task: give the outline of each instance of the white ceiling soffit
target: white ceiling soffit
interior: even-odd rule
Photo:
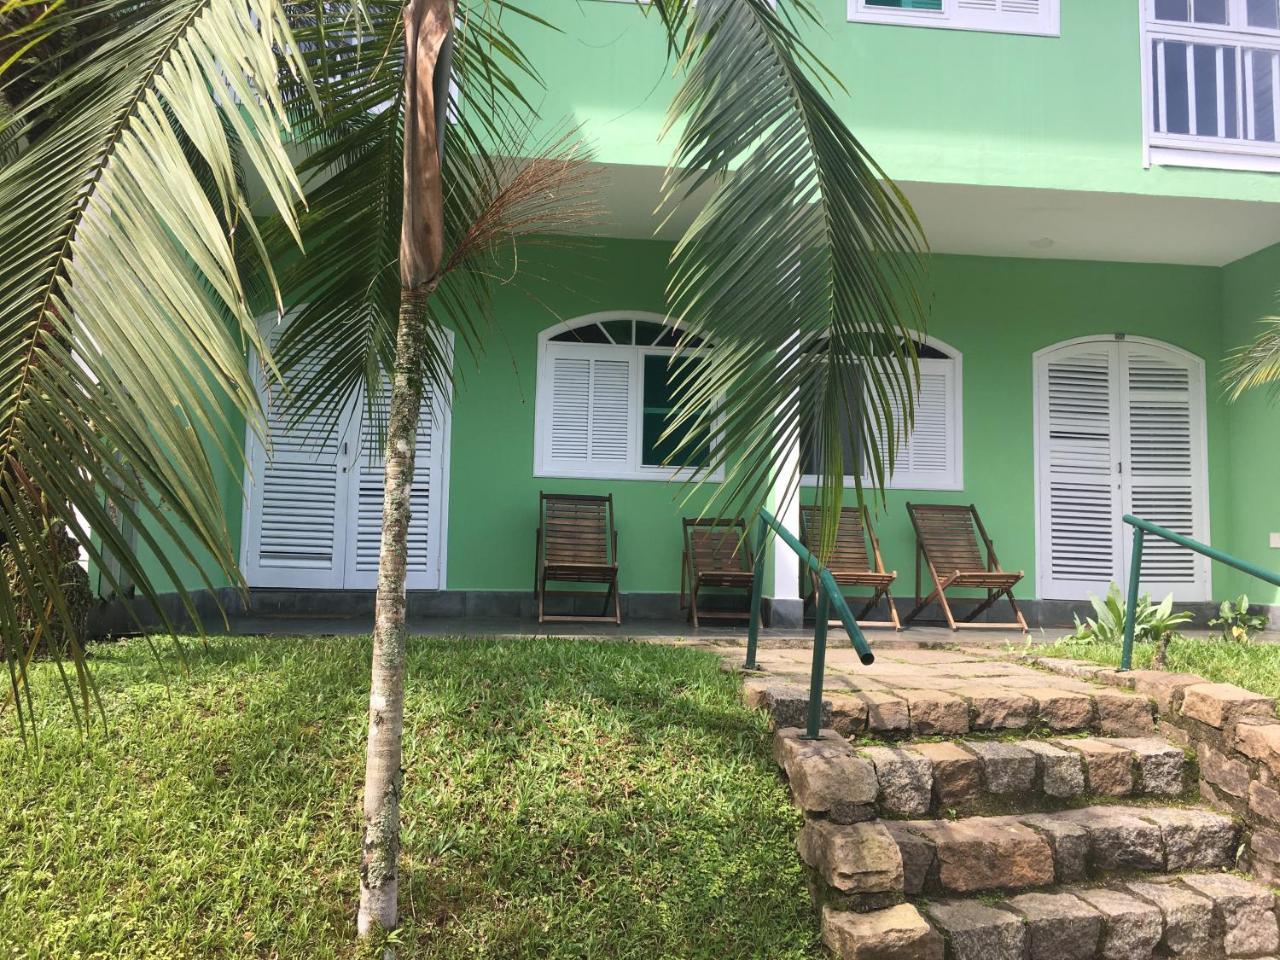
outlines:
[[[1280,203],[919,182],[899,182],[919,216],[933,252],[973,255],[1222,266],[1280,241]],[[598,189],[608,215],[598,234],[629,238],[678,239],[705,201],[706,189],[664,221],[656,212],[664,170],[652,166],[603,165]]]

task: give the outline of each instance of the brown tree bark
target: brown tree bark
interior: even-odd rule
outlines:
[[[402,755],[406,645],[406,556],[417,429],[423,392],[427,300],[437,281],[443,253],[443,196],[437,108],[434,81],[438,61],[453,24],[453,0],[411,0],[404,9],[405,41],[405,106],[403,219],[400,252],[401,294],[385,454],[385,484],[380,558],[374,627],[364,805],[364,833],[358,930],[361,938],[396,928],[400,837],[399,803],[403,782]],[[389,947],[383,957],[394,956]]]

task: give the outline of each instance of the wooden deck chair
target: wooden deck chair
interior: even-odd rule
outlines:
[[[617,533],[615,526],[612,496],[549,494],[542,492],[540,496],[539,524],[536,541],[535,593],[539,623],[550,621],[611,621],[617,625],[621,622],[618,582]],[[607,591],[573,590],[558,589],[549,593],[553,597],[604,597],[603,613],[599,615],[549,615],[545,608],[549,582],[607,585]]]
[[[838,587],[870,587],[874,591],[856,617],[860,625],[872,627],[891,627],[900,631],[901,626],[890,588],[897,576],[896,572],[886,572],[877,538],[865,508],[847,507],[841,509],[835,545],[826,563]],[[813,553],[817,554],[820,543],[821,509],[817,506],[801,506],[801,542]],[[890,619],[886,621],[863,620],[882,598],[886,601]],[[812,588],[808,599],[811,603],[817,596],[818,575],[806,567]]]
[[[992,543],[974,506],[906,504],[917,539],[916,574],[916,607],[902,619],[908,624],[936,599],[950,628],[1017,629],[1027,632],[1027,626],[1011,590],[1024,576],[1023,572],[1006,572],[1001,569]],[[986,589],[988,596],[962,621],[955,621],[945,591],[954,588]],[[973,622],[1002,596],[1008,599],[1015,617],[1015,623],[977,623]],[[921,560],[927,564],[935,588],[927,598],[921,599]],[[985,545],[986,557],[984,561],[974,530]]]
[[[684,518],[683,523],[684,550],[682,565],[680,608],[689,607],[689,617],[696,629],[700,619],[740,619],[749,617],[750,596],[754,581],[754,558],[751,545],[745,537],[744,521],[719,518]],[[699,611],[699,592],[706,587],[745,590],[748,600],[748,611]]]

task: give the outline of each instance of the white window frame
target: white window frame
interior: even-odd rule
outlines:
[[[948,344],[932,336],[924,335],[912,339],[946,354],[947,360],[920,360],[921,365],[947,363],[951,365],[950,436],[954,438],[952,448],[952,469],[946,477],[940,477],[937,473],[919,474],[903,469],[896,470],[887,478],[884,489],[905,490],[959,491],[964,489],[963,368],[962,354]],[[802,474],[801,481],[802,486],[817,486],[820,477],[810,474]],[[845,475],[844,486],[849,489],[856,488],[859,479],[853,475]],[[871,475],[865,473],[860,481],[865,488],[872,484]]]
[[[941,10],[899,9],[876,6],[866,0],[847,0],[847,19],[851,22],[858,22],[1023,35],[1056,37],[1060,36],[1060,0],[1042,0],[1044,7],[1038,17],[1021,23],[1000,11],[965,10],[960,7],[959,0],[943,0]]]
[[[1154,130],[1154,105],[1159,92],[1154,86],[1152,51],[1153,40],[1164,39],[1179,42],[1238,46],[1237,68],[1245,79],[1237,91],[1237,132],[1243,132],[1249,107],[1246,90],[1251,84],[1245,74],[1242,62],[1245,47],[1280,52],[1280,31],[1247,26],[1247,0],[1227,0],[1228,25],[1220,25],[1162,20],[1155,18],[1155,0],[1139,0],[1143,151],[1144,168],[1158,165],[1270,172],[1280,172],[1280,143],[1198,135],[1162,133]],[[1280,68],[1273,72],[1273,86],[1280,87]],[[1280,90],[1273,90],[1274,102],[1280,105]],[[1278,107],[1276,125],[1280,130],[1280,111]]]
[[[623,310],[590,314],[557,324],[540,332],[535,400],[534,476],[540,478],[643,480],[701,479],[716,482],[723,480],[723,466],[717,466],[710,471],[695,467],[668,467],[642,464],[644,356],[673,356],[674,348],[646,345],[555,342],[553,338],[576,328],[620,320],[654,323],[674,329],[679,328],[663,315],[649,312]],[[551,456],[552,362],[555,357],[567,355],[606,359],[628,356],[631,376],[631,406],[628,427],[628,456],[626,465],[579,463],[553,460]],[[705,348],[682,351],[682,357],[705,352]],[[712,438],[713,460],[717,441]]]

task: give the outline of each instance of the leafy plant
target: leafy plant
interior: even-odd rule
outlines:
[[[1193,616],[1187,611],[1173,612],[1173,598],[1171,593],[1156,605],[1146,594],[1139,597],[1135,611],[1134,642],[1155,643],[1157,648],[1153,664],[1156,669],[1163,669],[1167,658],[1167,648],[1171,639],[1178,635],[1177,627],[1191,620]],[[1075,630],[1069,639],[1079,642],[1120,643],[1124,637],[1126,613],[1126,603],[1118,585],[1112,583],[1105,598],[1090,597],[1096,616],[1082,621],[1074,616]]]
[[[1224,639],[1239,642],[1248,642],[1268,625],[1268,618],[1260,614],[1250,614],[1250,605],[1247,595],[1241,594],[1235,601],[1225,600],[1221,603],[1218,616],[1209,621],[1210,627],[1220,627]]]

